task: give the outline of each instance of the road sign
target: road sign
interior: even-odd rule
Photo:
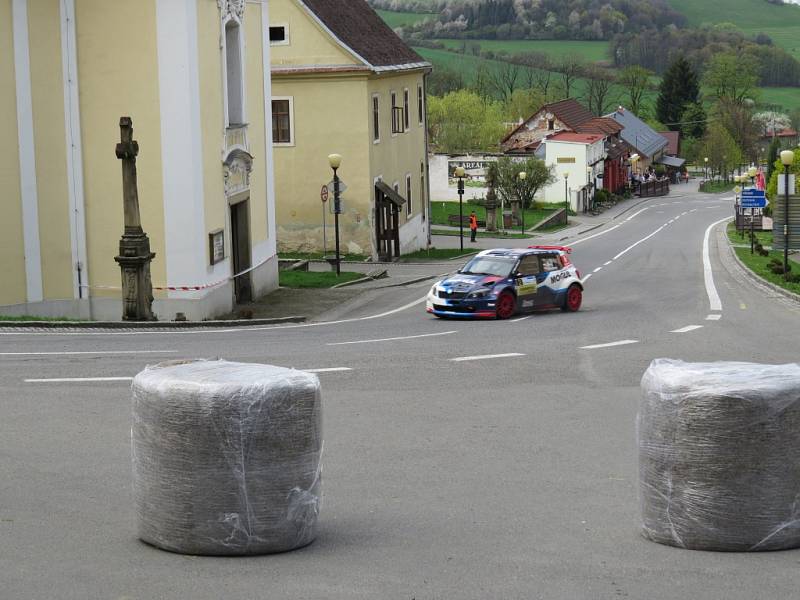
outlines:
[[[346,185],[340,178],[339,183],[339,191],[340,195],[344,193],[347,189]],[[330,194],[334,194],[335,192],[334,181],[330,181],[326,186]]]
[[[742,196],[740,203],[740,208],[747,209],[765,208],[769,204],[765,197],[748,197]]]
[[[766,196],[765,191],[755,188],[744,188],[741,193],[742,198],[765,198]]]
[[[326,203],[328,199],[329,195],[329,191],[327,186],[323,185],[320,192],[320,196],[322,203]]]

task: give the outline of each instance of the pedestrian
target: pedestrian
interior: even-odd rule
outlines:
[[[477,217],[475,211],[473,210],[470,215],[469,220],[469,224],[471,236],[470,242],[476,242],[476,240],[478,225]]]

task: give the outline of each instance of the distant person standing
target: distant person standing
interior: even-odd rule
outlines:
[[[469,220],[469,224],[471,237],[470,242],[476,242],[476,240],[478,225],[477,217],[475,211],[473,210],[470,215]]]

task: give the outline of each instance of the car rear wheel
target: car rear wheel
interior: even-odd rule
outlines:
[[[507,291],[500,294],[496,303],[496,315],[498,319],[508,319],[515,313],[516,307],[516,301],[514,295],[510,292]]]
[[[562,310],[566,312],[576,312],[580,309],[582,302],[582,289],[576,284],[572,284],[567,291],[565,301]]]

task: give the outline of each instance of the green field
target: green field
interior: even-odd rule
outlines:
[[[761,95],[759,100],[765,103],[781,105],[786,111],[790,111],[794,109],[800,109],[800,88],[792,87],[772,87],[768,88],[760,88]]]
[[[754,34],[762,32],[771,36],[776,44],[784,48],[800,59],[800,6],[784,5],[775,5],[762,0],[669,0],[670,5],[688,18],[690,24],[694,26],[727,22],[732,23],[747,33]]]
[[[438,13],[422,13],[400,12],[381,10],[376,11],[390,27],[395,28],[410,25],[428,18],[436,17]]]
[[[464,44],[477,43],[482,50],[490,50],[496,52],[504,51],[510,54],[525,52],[542,52],[556,59],[566,55],[578,55],[588,62],[609,61],[609,42],[601,41],[547,40],[481,40],[469,41],[453,39],[437,39],[449,49],[460,49]]]

